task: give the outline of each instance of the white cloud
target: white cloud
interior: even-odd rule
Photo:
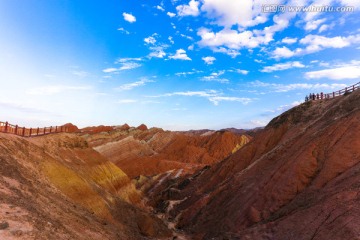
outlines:
[[[131,23],[136,22],[136,20],[135,16],[131,15],[133,14],[127,13],[124,12],[123,14],[124,20]]]
[[[253,101],[253,99],[247,98],[237,97],[223,96],[223,94],[222,93],[215,90],[208,90],[206,91],[192,91],[176,92],[155,96],[150,96],[153,97],[157,97],[155,98],[162,97],[182,96],[191,97],[200,97],[205,98],[214,104],[215,106],[219,105],[219,103],[223,101],[234,102],[239,102],[245,105]]]
[[[271,113],[272,116],[275,113],[281,113],[286,111],[303,103],[300,101],[295,101],[290,104],[282,105],[278,107],[275,109],[271,110],[267,110],[267,112]]]
[[[110,73],[118,71],[118,68],[107,68],[102,71],[105,73]]]
[[[353,44],[360,44],[360,34],[356,35],[351,35],[346,37],[340,36],[332,37],[328,37],[317,35],[308,35],[299,41],[300,44],[306,45],[306,48],[296,48],[295,50],[291,50],[286,47],[279,47],[274,50],[272,54],[274,58],[286,58],[318,52],[327,48],[342,48],[347,47]]]
[[[159,58],[163,58],[167,55],[164,50],[167,46],[161,45],[157,46],[154,46],[149,48],[152,52],[147,56],[150,58],[154,58],[152,57]]]
[[[124,62],[126,63],[122,63],[122,66],[117,70],[121,71],[125,70],[129,70],[141,67],[142,65],[142,64],[134,62]]]
[[[144,41],[145,43],[153,45],[156,43],[156,38],[155,40],[154,36],[150,36],[144,39]]]
[[[171,44],[174,44],[175,43],[172,36],[169,36],[168,39]]]
[[[209,102],[210,100],[214,105],[218,105],[221,101],[240,102],[244,105],[246,105],[252,102],[253,100],[249,98],[230,97],[216,96],[217,97],[213,97],[209,98]]]
[[[177,76],[185,76],[194,74],[203,73],[203,71],[194,69],[191,70],[193,71],[185,72],[180,72],[174,74]]]
[[[250,71],[239,69],[235,69],[235,73],[236,72],[243,75],[247,75],[249,72]]]
[[[321,26],[318,31],[320,33],[321,33],[328,30],[333,29],[335,25],[335,23],[331,23],[333,24],[325,24],[321,25]]]
[[[169,56],[169,59],[180,60],[186,60],[191,61],[191,58],[188,57],[185,50],[181,49],[178,49],[174,55]]]
[[[117,30],[125,34],[129,35],[130,33],[130,32],[121,27],[122,28],[118,28]]]
[[[175,17],[176,15],[176,14],[171,12],[167,12],[167,15],[171,18]]]
[[[156,37],[160,36],[158,35],[160,34],[155,33],[150,36],[144,39],[144,41],[147,45],[151,45],[149,46],[150,54],[146,57],[151,58],[164,58],[167,54],[165,53],[165,49],[169,47],[169,45],[161,43],[157,43]],[[172,37],[168,37],[170,38],[168,39],[172,41]]]
[[[195,0],[190,0],[189,4],[187,5],[180,5],[176,7],[177,12],[178,16],[198,16],[200,12],[199,10],[199,6],[200,2]]]
[[[264,23],[267,19],[266,14],[262,13],[261,9],[261,5],[264,4],[269,3],[268,1],[250,0],[240,0],[236,1],[232,0],[202,0],[203,4],[201,10],[206,13],[208,18],[214,19],[216,24],[220,26],[223,26],[228,28],[234,25],[238,25],[242,27],[254,26],[260,23]],[[271,5],[279,1],[272,1]]]
[[[112,68],[108,68],[101,70],[105,73],[115,73],[121,71],[134,69],[142,66],[142,64],[138,62],[143,61],[143,59],[141,58],[120,58],[116,60],[115,64],[119,64],[122,65],[118,68],[110,67]]]
[[[260,70],[262,72],[267,72],[267,73],[275,71],[280,71],[289,69],[294,68],[303,68],[306,66],[304,65],[298,61],[292,61],[294,62],[289,62],[276,64],[271,66],[267,66]]]
[[[322,36],[316,35],[307,35],[306,37],[300,40],[300,43],[303,44],[308,45],[308,48],[312,48],[316,49],[321,48],[342,48],[348,46],[353,42],[360,42],[360,35],[345,37],[339,36],[330,38]],[[310,51],[311,53],[311,49],[307,49]]]
[[[216,72],[211,73],[209,76],[205,76],[200,79],[203,81],[210,81],[208,82],[212,81],[222,83],[229,83],[229,80],[224,78],[220,78],[220,76],[222,76],[225,72],[223,69],[222,71]]]
[[[295,52],[292,51],[288,48],[284,46],[282,47],[278,47],[274,50],[272,54],[274,58],[289,58],[295,55]]]
[[[79,77],[83,78],[88,76],[90,74],[88,72],[84,71],[72,71],[72,75],[73,74]]]
[[[250,122],[251,126],[250,124],[251,127],[249,128],[263,127],[267,125],[269,121],[270,120],[265,120],[253,119],[255,120],[251,120]]]
[[[180,34],[180,36],[189,40],[193,41],[193,38],[190,36],[184,34]]]
[[[291,38],[287,37],[281,40],[283,41],[280,42],[288,44],[292,44],[297,42],[297,38]]]
[[[162,6],[158,5],[155,7],[159,10],[164,12],[165,10]]]
[[[346,85],[344,84],[329,84],[325,83],[323,84],[315,83],[317,84],[301,83],[283,84],[271,83],[267,83],[259,81],[255,81],[250,83],[250,86],[255,87],[265,88],[269,88],[271,90],[268,92],[287,92],[297,90],[305,90],[326,89],[340,89],[346,87]]]
[[[142,61],[144,59],[140,58],[121,58],[117,59],[115,63],[119,63],[132,62]]]
[[[307,72],[305,73],[305,77],[309,79],[315,79],[326,78],[334,80],[351,79],[356,79],[360,78],[360,61],[352,61],[352,62],[345,64],[341,64],[332,68],[316,71]]]
[[[218,32],[214,32],[206,28],[200,28],[196,34],[202,38],[198,43],[199,46],[204,47],[208,47],[215,52],[221,52],[231,56],[235,57],[240,54],[239,51],[240,49],[245,48],[251,49],[257,47],[262,44],[266,44],[273,40],[273,39],[265,35],[257,35],[255,36],[253,32],[248,30],[239,32],[240,31],[229,29],[224,29]]]
[[[80,91],[89,90],[93,87],[87,86],[69,86],[59,85],[55,85],[53,86],[48,86],[36,88],[33,88],[26,91],[27,94],[34,95],[50,95],[57,94],[62,92],[71,91]]]
[[[119,91],[132,90],[134,88],[146,85],[146,83],[150,83],[155,81],[152,80],[148,80],[147,78],[143,78],[140,80],[135,82],[124,84],[114,89]]]
[[[320,25],[326,21],[328,19],[324,18],[321,18],[323,19],[319,19],[311,21],[306,22],[305,29],[305,30],[309,31],[316,30],[319,26]]]
[[[208,65],[212,65],[213,63],[216,59],[217,58],[210,56],[206,56],[208,57],[203,57],[202,60]]]
[[[117,103],[122,104],[127,104],[139,102],[137,100],[131,99],[120,99],[122,100],[118,100]]]

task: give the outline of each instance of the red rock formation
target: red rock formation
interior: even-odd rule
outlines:
[[[67,132],[71,133],[76,132],[80,131],[79,130],[77,126],[72,124],[73,123],[69,123],[65,124],[62,126],[67,128]]]
[[[121,130],[126,131],[130,129],[130,126],[129,125],[125,123],[125,124],[115,128]]]
[[[105,126],[102,125],[98,126],[88,127],[81,129],[81,133],[88,134],[94,134],[104,132],[108,132],[113,130],[115,128],[112,126]]]
[[[150,239],[169,239],[172,235],[163,222],[147,211],[142,204],[140,195],[124,172],[88,146],[87,142],[74,134],[62,133],[32,138],[23,138],[12,135],[0,133],[0,226],[0,239]]]
[[[109,159],[122,169],[132,178],[141,175],[156,175],[174,169],[184,169],[184,174],[192,172],[205,166],[220,161],[232,153],[240,148],[249,141],[250,137],[238,135],[230,132],[225,131],[206,133],[208,134],[198,135],[176,132],[165,131],[157,128],[152,128],[148,130],[138,130],[127,132],[117,130],[113,132],[108,136],[99,135],[93,136],[84,136],[90,144],[96,150]]]
[[[148,129],[148,127],[144,124],[140,124],[142,125],[139,125],[136,129],[143,131],[149,130]]]
[[[227,159],[193,177],[185,179],[162,192],[155,205],[160,206],[175,201],[180,202],[170,210],[170,216],[179,220],[177,226],[186,231],[195,233],[194,239],[357,239],[360,234],[359,196],[360,188],[360,137],[360,90],[351,94],[334,99],[305,103],[288,111],[276,118],[248,144]],[[167,194],[171,190],[177,194]]]

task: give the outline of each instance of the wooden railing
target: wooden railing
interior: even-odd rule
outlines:
[[[340,90],[330,93],[322,93],[324,92],[318,93],[316,94],[312,93],[305,97],[305,101],[318,100],[325,99],[329,99],[349,93],[354,91],[360,89],[360,82],[353,85]]]
[[[17,125],[10,124],[7,122],[0,122],[0,132],[5,133],[14,134],[20,136],[27,137],[40,136],[49,134],[65,132],[69,132],[69,131],[68,127],[64,126],[55,126],[40,128],[29,128],[21,127]]]

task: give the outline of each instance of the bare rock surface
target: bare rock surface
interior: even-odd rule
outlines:
[[[181,178],[155,194],[153,203],[159,210],[166,209],[170,202],[178,201],[168,214],[168,218],[172,218],[179,229],[192,233],[194,239],[360,239],[360,219],[359,215],[360,193],[360,90],[350,94],[333,99],[305,103],[286,112],[272,120],[265,129],[258,133],[252,141],[225,160],[190,177]]]

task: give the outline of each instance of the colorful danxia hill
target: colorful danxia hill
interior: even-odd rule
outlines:
[[[67,124],[47,134],[28,137],[2,132],[0,138],[0,239],[117,239],[126,240],[149,239],[306,239],[360,239],[360,91],[356,90],[334,98],[312,99],[274,118],[265,128],[253,130],[226,129],[218,131],[202,130],[180,132],[168,131],[158,128],[149,128],[144,124],[133,128],[126,124],[118,126],[98,126],[79,129],[74,125]]]

